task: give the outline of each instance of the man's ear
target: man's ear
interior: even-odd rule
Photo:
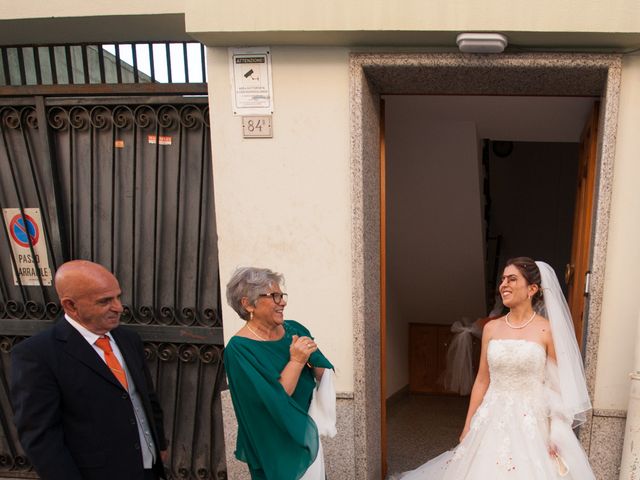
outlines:
[[[60,301],[62,307],[65,312],[66,313],[71,315],[69,316],[77,316],[77,308],[76,304],[74,300],[68,297],[63,297]]]

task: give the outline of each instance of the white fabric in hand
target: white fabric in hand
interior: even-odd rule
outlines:
[[[312,400],[308,412],[309,416],[313,419],[316,424],[318,430],[318,434],[322,436],[334,437],[337,433],[336,426],[336,395],[333,377],[334,373],[332,369],[325,369],[321,379],[319,383],[314,390]]]

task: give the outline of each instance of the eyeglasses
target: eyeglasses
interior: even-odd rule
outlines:
[[[280,305],[283,299],[286,304],[288,301],[288,294],[286,293],[274,292],[266,294],[260,294],[257,296],[262,297],[271,297],[273,300],[275,304]]]

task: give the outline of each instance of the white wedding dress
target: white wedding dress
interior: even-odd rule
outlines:
[[[564,443],[571,446],[561,453],[570,468],[569,473],[561,477],[558,472],[557,460],[549,454],[550,411],[545,378],[547,358],[545,348],[540,344],[528,340],[494,339],[489,341],[487,355],[490,374],[490,385],[470,424],[470,430],[464,439],[456,448],[433,459],[415,470],[400,475],[401,480],[551,480],[582,480],[593,477],[588,461],[569,425]]]

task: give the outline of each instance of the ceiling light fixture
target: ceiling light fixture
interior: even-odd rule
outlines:
[[[502,53],[508,44],[507,37],[501,34],[495,33],[461,33],[456,37],[456,42],[461,52],[466,53]]]

